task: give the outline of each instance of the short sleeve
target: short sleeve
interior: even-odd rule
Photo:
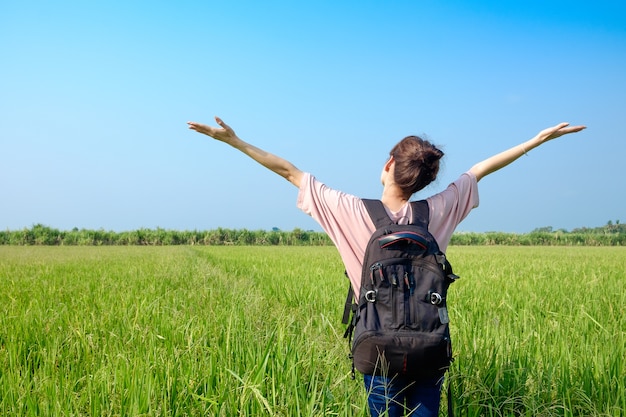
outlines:
[[[476,177],[470,172],[466,172],[460,176],[457,180],[452,183],[443,191],[428,198],[430,213],[429,230],[433,235],[437,241],[441,250],[445,252],[454,231],[460,222],[466,218],[472,209],[478,207],[479,203],[479,195]]]
[[[338,191],[325,185],[310,174],[305,173],[302,179],[297,200],[297,207],[314,219],[328,235],[338,250],[356,294],[358,294],[360,284],[362,265],[366,246],[375,229],[374,225],[361,199],[355,196]]]

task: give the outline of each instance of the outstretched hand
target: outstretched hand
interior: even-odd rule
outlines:
[[[576,126],[569,126],[569,123],[561,123],[557,125],[543,130],[538,134],[538,135],[542,141],[548,141],[559,137],[568,134],[578,132],[586,128],[587,127],[582,125]]]
[[[257,162],[270,170],[283,177],[297,187],[300,187],[300,183],[304,173],[288,161],[254,146],[239,138],[231,127],[224,123],[219,117],[215,117],[216,122],[220,127],[213,127],[195,122],[187,122],[189,129],[202,133],[227,144],[237,149]]]
[[[217,140],[227,143],[232,144],[233,140],[237,139],[237,136],[232,128],[223,122],[220,118],[216,116],[215,119],[217,123],[221,128],[217,128],[195,122],[187,122],[189,128],[198,132],[209,136]]]
[[[569,126],[569,123],[561,123],[552,127],[540,131],[536,136],[529,140],[486,159],[474,165],[470,170],[478,180],[508,165],[523,155],[527,155],[527,152],[537,147],[546,142],[564,135],[581,131],[587,127],[582,125],[574,126]]]

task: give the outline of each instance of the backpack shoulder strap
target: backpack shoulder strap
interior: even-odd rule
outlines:
[[[348,338],[349,343],[351,343],[352,334],[356,324],[357,316],[356,312],[358,307],[357,300],[354,299],[355,295],[351,285],[349,284],[342,320],[342,324],[348,324],[343,338]],[[393,224],[380,200],[370,199],[362,199],[363,202],[374,224],[376,229]],[[354,365],[352,376],[354,380]]]
[[[370,199],[362,199],[363,202],[376,228],[378,228],[389,225],[394,223],[389,217],[382,202],[380,200]],[[412,214],[411,224],[419,224],[426,227],[429,223],[429,210],[428,201],[424,200],[410,202]]]
[[[420,224],[428,227],[430,214],[428,202],[425,200],[421,200],[419,201],[415,201],[411,202],[412,214],[411,224]]]
[[[386,211],[382,202],[382,201],[374,199],[362,199],[363,202],[374,224],[377,229],[381,227],[393,224]]]

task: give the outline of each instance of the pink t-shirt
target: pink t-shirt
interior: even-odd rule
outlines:
[[[310,173],[305,173],[302,179],[298,195],[297,206],[321,225],[339,251],[355,293],[358,297],[360,286],[362,264],[367,244],[375,229],[374,225],[361,198],[330,188],[317,180]],[[479,203],[477,181],[472,173],[468,172],[463,174],[443,191],[428,198],[430,214],[429,231],[436,239],[441,250],[445,252],[451,237],[456,227]],[[403,224],[410,218],[410,205],[407,204],[397,212],[393,212],[386,208],[387,212],[393,221]]]

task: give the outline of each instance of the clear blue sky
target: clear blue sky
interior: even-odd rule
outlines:
[[[187,120],[213,123],[213,115],[219,115],[247,141],[281,156],[335,188],[364,197],[380,196],[379,173],[391,146],[407,134],[424,134],[447,153],[439,180],[416,198],[437,192],[478,161],[529,138],[542,129],[562,121],[589,126],[586,131],[551,142],[480,182],[481,204],[456,230],[527,232],[543,226],[568,229],[626,220],[626,140],[622,127],[626,114],[626,7],[624,1],[308,1],[45,1],[3,0],[0,5],[0,229],[16,230],[39,223],[63,230],[82,228],[120,231],[158,227],[181,230],[225,228],[320,230],[315,223],[296,208],[297,189],[227,146],[187,129]]]

